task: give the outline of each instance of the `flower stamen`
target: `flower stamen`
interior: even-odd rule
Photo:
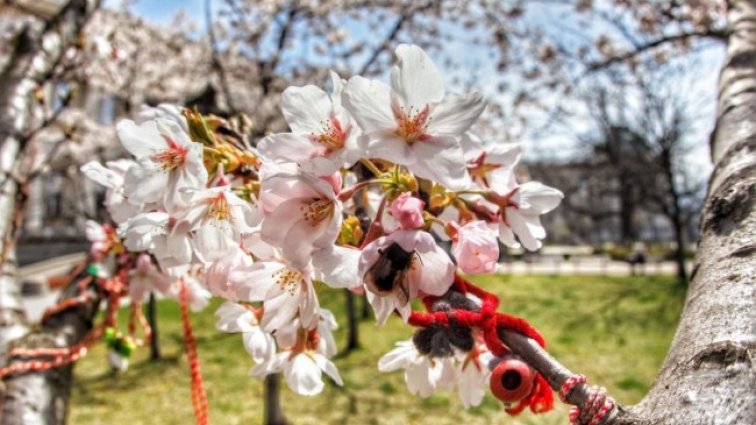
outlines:
[[[169,171],[183,166],[185,162],[188,152],[187,148],[178,144],[168,136],[164,135],[163,136],[168,146],[168,148],[153,155],[152,160],[161,164],[164,171]]]
[[[426,105],[423,109],[416,111],[411,107],[407,110],[403,107],[393,104],[392,110],[397,123],[397,128],[394,132],[409,144],[424,140],[427,136],[426,132],[430,119],[430,108]]]
[[[273,273],[272,277],[275,279],[276,283],[288,292],[290,296],[294,296],[296,287],[304,282],[303,278],[300,272],[287,269],[282,269]]]
[[[310,202],[302,205],[300,208],[304,220],[314,227],[333,216],[335,209],[335,205],[331,200],[325,199],[315,199]]]
[[[231,210],[230,205],[226,197],[223,193],[219,193],[216,197],[212,198],[208,201],[209,205],[206,217],[214,219],[220,221],[227,221],[232,218],[232,214]]]
[[[329,153],[343,148],[352,126],[343,129],[342,125],[336,116],[333,116],[325,122],[320,133],[315,133],[311,134],[312,140],[325,146],[327,153]]]

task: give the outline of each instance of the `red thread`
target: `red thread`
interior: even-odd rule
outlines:
[[[488,292],[466,280],[459,275],[455,275],[453,288],[464,294],[470,293],[481,300],[480,311],[473,311],[462,309],[454,309],[446,311],[432,311],[432,305],[439,297],[424,297],[423,302],[428,312],[413,311],[410,315],[408,323],[414,326],[421,327],[439,326],[448,327],[452,319],[458,326],[477,328],[481,331],[485,345],[491,353],[498,357],[508,354],[510,350],[501,340],[499,336],[499,330],[506,330],[523,335],[534,340],[541,346],[545,347],[545,341],[541,334],[524,319],[502,313],[496,311],[500,303],[498,297]],[[528,407],[535,413],[545,412],[553,408],[553,393],[546,379],[538,373],[532,392],[514,406],[506,409],[508,413],[516,415]]]
[[[208,404],[204,387],[204,384],[200,369],[200,365],[197,353],[197,348],[191,325],[188,308],[188,292],[186,284],[183,278],[179,279],[180,291],[179,295],[184,335],[184,342],[190,369],[191,387],[191,395],[194,412],[196,419],[198,425],[208,425]]]
[[[570,422],[571,425],[599,425],[615,406],[615,401],[606,394],[605,388],[594,387],[590,387],[586,390],[590,393],[581,405],[572,407],[569,414]],[[563,383],[560,389],[559,394],[560,399],[565,403],[569,403],[568,398],[571,393],[578,385],[582,385],[587,383],[587,378],[582,375],[572,375]]]
[[[10,357],[27,357],[31,359],[20,363],[13,363],[1,369],[0,370],[0,380],[10,375],[36,371],[45,371],[50,369],[64,366],[73,363],[85,355],[89,349],[101,336],[103,332],[103,327],[98,327],[90,332],[78,343],[67,347],[55,348],[23,349],[19,348],[11,350]],[[49,360],[39,360],[38,357],[53,357]]]

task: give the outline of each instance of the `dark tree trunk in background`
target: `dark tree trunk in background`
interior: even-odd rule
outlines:
[[[280,380],[282,375],[278,374],[271,374],[266,377],[264,383],[264,425],[289,425],[283,412],[280,399],[281,385]]]
[[[158,360],[161,358],[161,354],[159,338],[157,316],[157,310],[156,301],[154,293],[150,293],[149,300],[147,306],[147,317],[149,325],[151,329],[152,335],[150,342],[150,356],[151,360]]]
[[[620,182],[620,190],[619,194],[620,200],[620,214],[621,240],[626,243],[630,244],[637,240],[634,224],[635,207],[637,203],[633,191],[634,183],[625,176],[625,172],[620,172],[619,178]],[[617,164],[619,169],[619,160]]]
[[[633,424],[756,424],[756,371],[753,359],[756,353],[754,337],[756,322],[754,267],[756,263],[756,133],[756,0],[730,0],[728,18],[730,32],[726,61],[721,73],[717,125],[711,141],[711,153],[715,168],[711,178],[701,220],[701,236],[681,321],[669,352],[655,383],[647,396],[637,405],[624,412],[619,422]]]
[[[680,198],[677,186],[673,172],[673,165],[669,153],[665,152],[662,156],[665,163],[664,166],[668,183],[668,195],[670,200],[669,211],[669,216],[674,234],[676,246],[673,253],[676,266],[678,283],[685,286],[688,282],[688,278],[685,266],[685,246],[684,229],[685,225],[680,203]]]
[[[363,294],[360,298],[361,298],[362,313],[361,315],[363,320],[369,319],[371,316],[371,307],[366,295]]]
[[[345,352],[348,353],[360,347],[359,338],[359,322],[356,301],[356,296],[351,290],[345,290],[346,296],[346,305],[348,326],[347,331],[347,344],[345,348]]]

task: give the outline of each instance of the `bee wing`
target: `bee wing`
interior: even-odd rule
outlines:
[[[399,302],[401,306],[405,306],[408,302],[410,293],[409,282],[408,270],[402,270],[397,272],[397,274],[394,280],[393,292]]]

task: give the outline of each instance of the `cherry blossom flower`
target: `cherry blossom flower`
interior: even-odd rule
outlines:
[[[456,229],[456,237],[453,243],[453,253],[459,267],[463,272],[473,274],[486,273],[490,273],[494,271],[498,262],[499,252],[499,248],[497,240],[497,233],[491,225],[481,220],[475,220],[467,223]]]
[[[420,47],[402,44],[394,51],[399,61],[391,70],[391,86],[357,76],[350,78],[344,90],[344,104],[364,132],[364,142],[370,156],[384,159],[407,167],[418,176],[438,182],[453,190],[465,189],[470,183],[460,139],[483,111],[486,104],[479,93],[445,95],[442,75]]]
[[[283,372],[286,383],[295,393],[307,396],[315,395],[323,391],[322,375],[324,371],[337,385],[344,385],[336,367],[329,359],[336,354],[336,348],[333,332],[336,327],[335,318],[330,311],[323,309],[320,313],[316,328],[312,329],[303,328],[299,319],[295,319],[287,323],[275,332],[276,343],[281,350],[276,356],[268,357],[250,370],[250,376],[261,377],[273,373]]]
[[[302,328],[313,329],[317,324],[320,307],[313,285],[311,271],[309,267],[305,270],[290,268],[285,262],[277,261],[260,261],[248,268],[245,274],[248,281],[255,283],[250,288],[248,295],[248,301],[263,301],[264,313],[261,320],[261,326],[268,332],[276,331],[294,319],[299,318]]]
[[[379,324],[384,324],[390,314],[396,309],[406,322],[411,311],[408,301],[417,297],[419,293],[430,295],[441,295],[447,291],[454,278],[454,266],[447,254],[436,243],[432,236],[426,232],[411,230],[400,230],[379,238],[369,244],[363,249],[358,266],[358,275],[368,288],[368,299],[374,309]]]
[[[333,246],[326,249],[316,250],[313,254],[312,262],[301,268],[296,268],[281,255],[281,251],[262,240],[258,233],[253,233],[244,238],[244,248],[249,250],[257,258],[254,263],[245,253],[238,253],[236,258],[218,260],[209,267],[207,273],[208,286],[214,293],[228,299],[240,301],[262,301],[265,313],[260,323],[269,332],[276,332],[277,337],[282,334],[282,328],[296,320],[300,328],[313,329],[317,326],[318,320],[323,315],[312,283],[316,280],[334,288],[347,288],[359,286],[361,282],[357,277],[357,267],[360,251],[352,248]]]
[[[189,128],[186,119],[182,113],[183,109],[181,106],[167,103],[161,103],[157,107],[143,106],[140,110],[137,117],[137,123],[142,123],[147,121],[159,119],[172,121],[179,125],[184,132],[188,134],[189,132]]]
[[[297,394],[307,396],[313,396],[322,392],[324,388],[322,377],[323,371],[327,375],[337,384],[342,386],[343,382],[335,365],[322,354],[315,352],[309,351],[293,355],[287,352],[279,353],[277,357],[277,369],[283,372],[284,378],[289,388]]]
[[[276,345],[272,336],[261,328],[258,317],[255,311],[242,305],[232,302],[226,301],[216,310],[215,315],[217,319],[216,328],[222,332],[233,333],[242,333],[243,343],[245,348],[256,364],[260,364],[271,358],[275,353],[276,349]]]
[[[522,152],[522,148],[520,144],[512,143],[496,144],[487,146],[475,152],[475,156],[468,162],[468,171],[474,182],[482,188],[489,189],[493,189],[503,193],[513,189],[517,184],[515,179],[514,168],[519,161]]]
[[[340,179],[338,179],[338,187],[327,181],[305,173],[290,174],[286,173],[273,174],[262,182],[260,192],[259,203],[264,215],[262,223],[262,238],[267,242],[281,249],[283,256],[296,268],[304,268],[310,261],[314,249],[331,247],[339,234],[342,218],[342,205],[336,196],[340,186]]]
[[[95,161],[88,162],[81,167],[81,171],[90,179],[107,188],[106,198],[104,203],[112,220],[117,224],[124,222],[141,211],[141,206],[132,204],[126,200],[123,190],[124,178],[128,169],[137,163],[131,160],[121,159],[123,160],[108,161],[105,166]]]
[[[275,160],[298,163],[305,171],[318,175],[328,175],[337,171],[342,167],[350,167],[357,159],[359,154],[356,142],[357,129],[353,125],[351,119],[341,104],[343,85],[342,79],[332,72],[333,93],[329,95],[317,86],[288,87],[281,96],[281,106],[283,114],[292,131],[288,133],[277,133],[264,138],[258,146],[259,152]]]
[[[397,342],[395,349],[386,354],[379,360],[378,369],[382,372],[391,372],[404,369],[405,382],[410,393],[426,398],[434,394],[437,389],[452,389],[456,382],[456,370],[451,357],[436,358],[420,354],[411,340]]]
[[[166,294],[170,288],[172,281],[171,277],[161,272],[153,263],[149,255],[142,253],[137,258],[135,267],[129,273],[129,293],[131,298],[136,301],[144,301],[147,295],[152,292],[160,294]]]
[[[252,208],[251,204],[238,197],[226,186],[204,189],[188,189],[184,191],[188,208],[184,213],[179,216],[179,220],[185,223],[193,233],[192,244],[197,257],[204,262],[211,262],[216,259],[233,254],[240,242],[242,234],[251,232],[260,221],[257,210]]]
[[[410,192],[404,192],[391,203],[390,210],[392,216],[399,224],[400,228],[405,230],[414,229],[421,227],[425,224],[423,217],[424,201],[412,196]]]
[[[209,291],[215,295],[231,301],[246,301],[249,297],[249,287],[253,282],[248,281],[247,272],[253,269],[254,262],[251,256],[240,247],[237,247],[232,254],[226,255],[218,259],[208,266],[205,274],[206,284]]]
[[[118,229],[118,234],[123,238],[123,242],[127,249],[133,252],[147,251],[153,253],[161,267],[165,270],[171,267],[189,264],[192,259],[192,249],[187,222],[178,221],[176,217],[164,212],[152,212],[140,214],[121,224]]]
[[[486,392],[489,387],[489,379],[491,372],[488,367],[489,362],[493,359],[493,355],[482,347],[477,347],[467,354],[466,354],[463,360],[458,363],[456,377],[457,375],[457,392],[465,408],[475,407],[481,404]]]
[[[487,198],[498,205],[501,219],[499,230],[499,239],[507,246],[516,247],[515,234],[522,245],[527,249],[533,251],[539,249],[542,245],[541,240],[546,237],[546,233],[540,221],[540,215],[548,212],[557,207],[563,198],[563,193],[556,189],[537,182],[528,182],[516,187],[504,196],[494,193]]]
[[[179,191],[185,188],[201,188],[205,186],[208,175],[203,163],[203,148],[201,144],[192,142],[187,134],[174,120],[156,119],[138,125],[130,120],[122,120],[116,127],[119,139],[126,150],[136,157],[138,164],[129,168],[124,180],[124,192],[128,200],[136,205],[149,203],[162,202],[168,212],[180,207]]]

